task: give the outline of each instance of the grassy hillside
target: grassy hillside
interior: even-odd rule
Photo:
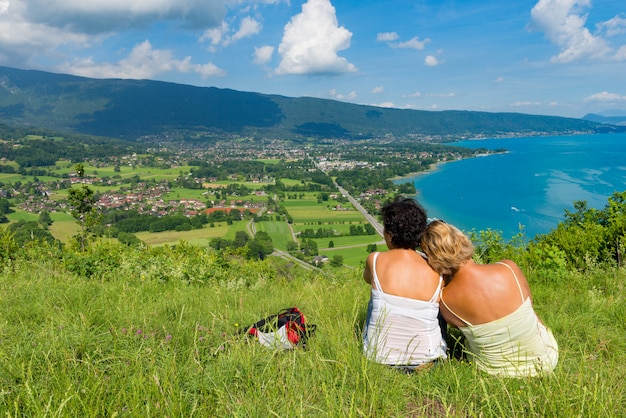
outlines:
[[[583,273],[571,268],[528,263],[523,250],[509,255],[525,267],[534,296],[535,309],[553,331],[560,347],[560,363],[552,376],[532,379],[503,379],[482,374],[470,363],[452,359],[427,372],[406,374],[366,361],[361,352],[361,332],[370,292],[358,269],[347,269],[332,275],[305,271],[274,258],[255,262],[184,243],[174,247],[132,248],[104,242],[90,246],[87,253],[38,245],[17,248],[6,235],[0,239],[0,411],[3,416],[156,416],[276,416],[327,417],[390,416],[516,417],[617,416],[626,408],[626,324],[626,270],[610,263],[588,263]],[[318,329],[306,349],[278,353],[235,335],[243,326],[288,306],[298,306]]]
[[[208,137],[232,135],[287,139],[330,138],[356,139],[393,136],[427,138],[431,136],[450,138],[481,136],[552,134],[613,131],[622,128],[579,119],[511,113],[452,111],[436,112],[382,108],[307,97],[296,98],[206,87],[199,87],[146,80],[93,79],[42,72],[0,67],[0,122],[20,126],[30,126],[133,140],[145,136],[193,137],[198,132]]]

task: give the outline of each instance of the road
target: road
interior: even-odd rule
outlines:
[[[375,217],[371,215],[362,207],[358,201],[354,198],[342,187],[333,180],[335,186],[343,196],[345,196],[348,200],[374,228],[379,235],[384,238],[384,227]],[[324,271],[310,264],[290,255],[289,253],[277,249],[276,248],[272,254],[288,260],[289,260],[299,265],[304,268],[311,270],[316,270],[324,273]],[[251,219],[247,226],[249,234],[254,237],[256,230],[254,223]],[[292,226],[289,223],[289,226],[293,241],[297,242]],[[259,212],[260,215],[263,212]]]
[[[335,182],[335,185],[337,188],[349,201],[362,215],[375,229],[380,236],[384,238],[384,228],[376,218],[371,215],[361,206],[359,202],[350,195],[345,189],[340,186]]]

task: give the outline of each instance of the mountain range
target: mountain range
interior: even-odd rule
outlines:
[[[12,126],[27,126],[131,140],[143,137],[174,134],[190,137],[200,134],[212,136],[227,136],[232,135],[297,140],[336,138],[340,139],[393,138],[420,138],[448,140],[457,138],[488,137],[519,135],[616,132],[626,131],[626,127],[603,123],[602,121],[515,113],[497,113],[470,111],[431,111],[384,108],[309,97],[295,98],[211,87],[201,87],[148,80],[96,79],[31,70],[0,67],[0,122]]]
[[[583,119],[599,123],[626,126],[626,110],[613,110],[609,111],[605,111],[595,114],[588,114],[583,117]]]

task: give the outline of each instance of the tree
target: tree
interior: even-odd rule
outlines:
[[[334,255],[330,263],[331,266],[335,267],[339,267],[343,265],[343,256],[339,255]]]
[[[8,214],[13,212],[14,211],[10,209],[10,204],[9,200],[5,198],[1,198],[0,201],[0,214]]]
[[[99,223],[99,215],[96,210],[95,203],[94,191],[85,185],[78,188],[71,188],[68,192],[68,200],[72,208],[70,212],[80,226],[81,232],[78,238],[82,252],[85,248],[87,239],[87,234],[93,227]],[[82,179],[85,173],[83,165],[79,163],[75,165],[75,170],[78,176]]]
[[[40,214],[38,221],[44,230],[47,230],[48,228],[53,222],[48,211],[42,211]]]
[[[248,248],[247,257],[250,259],[258,259],[262,260],[264,259],[273,252],[273,246],[272,241],[268,234],[263,231],[259,231],[255,236],[254,240],[248,242]]]
[[[249,235],[244,231],[237,231],[235,235],[235,238],[234,243],[236,247],[242,247],[246,245],[247,242],[248,244],[249,239]]]
[[[27,221],[21,220],[16,223],[9,225],[7,229],[13,236],[14,241],[19,245],[22,246],[28,242],[37,240],[42,242],[46,242],[53,244],[55,241],[54,237],[47,231],[39,227],[36,221]]]
[[[302,241],[301,245],[301,249],[302,253],[306,256],[313,256],[318,255],[318,248],[317,243],[313,240],[306,240],[306,239]]]
[[[366,250],[369,254],[370,253],[377,251],[377,244],[375,243],[370,243],[372,244],[368,244]]]
[[[334,248],[335,245],[333,240],[330,240],[328,244],[328,248]]]
[[[142,245],[143,243],[136,235],[132,233],[120,232],[117,237],[119,242],[128,246],[135,246]]]
[[[85,172],[84,165],[81,163],[77,163],[74,167],[76,174],[81,180],[84,179]]]

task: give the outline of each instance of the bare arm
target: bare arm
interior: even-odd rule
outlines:
[[[373,252],[371,253],[370,253],[366,260],[363,276],[365,282],[371,285],[373,278],[373,264],[374,252]]]

